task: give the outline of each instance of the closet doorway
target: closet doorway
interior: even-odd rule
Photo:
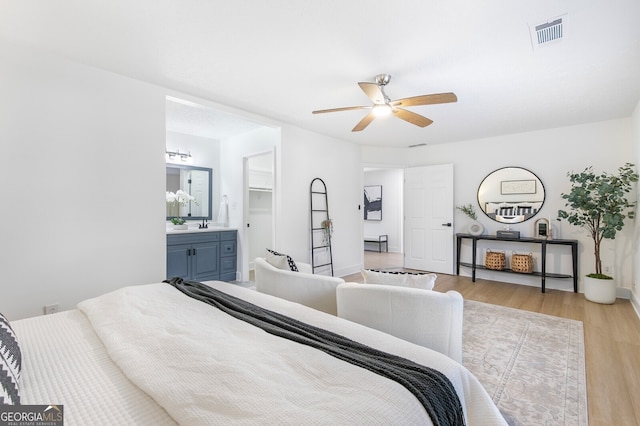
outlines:
[[[256,257],[264,257],[266,248],[272,248],[274,235],[273,196],[274,155],[272,151],[245,157],[246,185],[246,191],[248,203],[245,232],[249,235],[244,239],[248,244],[249,257],[248,262],[250,271],[254,271],[254,261]]]

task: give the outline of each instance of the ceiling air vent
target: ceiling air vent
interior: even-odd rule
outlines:
[[[565,37],[567,14],[551,19],[546,22],[530,26],[532,44],[534,49],[552,44],[560,41]]]

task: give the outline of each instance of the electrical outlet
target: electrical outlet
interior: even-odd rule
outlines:
[[[53,304],[49,305],[45,305],[44,307],[44,311],[45,315],[54,314],[58,312],[59,310],[59,305],[57,304]]]

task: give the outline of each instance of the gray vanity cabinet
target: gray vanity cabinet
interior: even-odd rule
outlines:
[[[231,231],[217,231],[167,234],[167,278],[178,277],[185,279],[199,281],[214,280],[233,281],[236,276],[236,230]]]
[[[220,245],[220,280],[225,281],[232,281],[236,279],[237,261],[236,249],[237,245],[236,231],[223,231],[219,233],[221,238]]]

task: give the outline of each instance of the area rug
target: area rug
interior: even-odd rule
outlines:
[[[588,424],[587,409],[583,322],[483,303],[465,300],[463,336],[463,363],[481,382],[510,425],[573,425],[584,426]]]

